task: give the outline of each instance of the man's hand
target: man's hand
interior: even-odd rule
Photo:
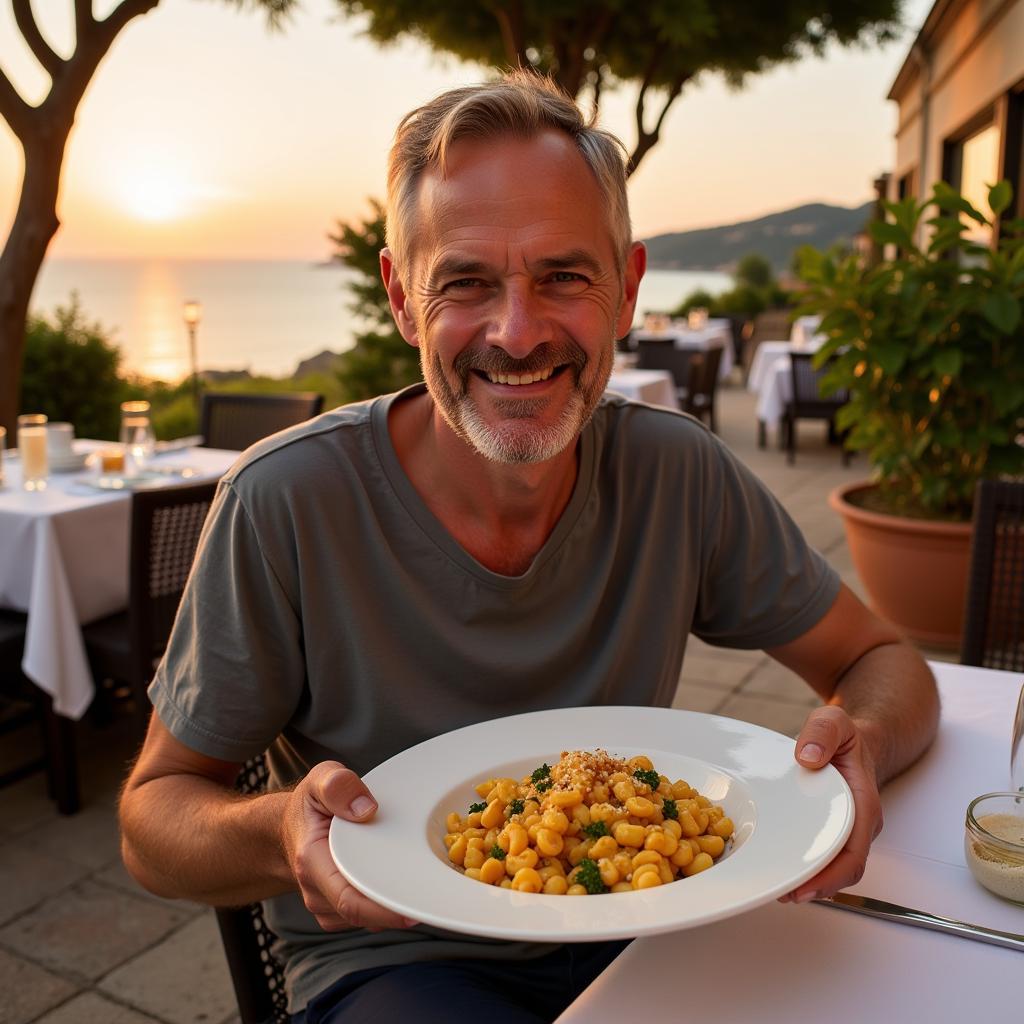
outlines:
[[[882,829],[883,821],[874,762],[855,724],[844,710],[835,706],[825,706],[812,710],[797,739],[795,751],[797,761],[809,769],[819,769],[832,762],[850,786],[854,799],[855,819],[852,831],[844,847],[823,870],[792,892],[780,898],[781,902],[804,902],[820,896],[831,895],[839,890],[857,883],[863,874],[870,846]]]
[[[307,908],[326,932],[362,926],[372,930],[412,927],[416,923],[375,903],[352,886],[336,866],[330,852],[328,839],[332,816],[337,816],[353,822],[368,822],[377,811],[377,804],[359,777],[353,772],[337,762],[327,761],[316,765],[291,793],[282,825],[282,836],[285,853]]]

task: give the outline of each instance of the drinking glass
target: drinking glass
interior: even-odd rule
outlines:
[[[1022,686],[1018,700],[1011,740],[1010,790],[1024,792],[1024,686]]]
[[[0,487],[3,487],[4,483],[4,465],[3,467],[4,452],[6,445],[6,431],[4,427],[0,426]]]
[[[30,491],[40,491],[46,488],[48,473],[47,442],[47,416],[42,414],[25,414],[17,418],[17,445],[23,472],[23,489]]]
[[[121,417],[120,440],[125,459],[125,474],[132,475],[145,468],[155,451],[155,437],[150,420],[150,404],[146,401],[130,401],[121,404]]]

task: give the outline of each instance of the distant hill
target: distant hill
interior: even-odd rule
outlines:
[[[808,244],[823,250],[836,243],[848,242],[864,228],[873,204],[868,202],[860,206],[849,208],[820,203],[808,204],[756,219],[719,227],[663,234],[645,240],[650,266],[663,269],[710,270],[728,271],[746,254],[756,252],[770,261],[777,273],[789,270],[793,252],[801,245]]]

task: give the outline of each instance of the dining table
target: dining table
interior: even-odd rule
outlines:
[[[786,1024],[821,1019],[840,1024],[920,1020],[935,1024],[961,1024],[965,1020],[1003,1021],[1020,1020],[1024,953],[901,923],[865,916],[825,903],[772,903],[701,927],[635,939],[558,1018],[557,1024],[616,1024],[634,1018],[642,1006],[661,1020],[714,1020],[719,1024]],[[942,706],[936,742],[915,764],[881,790],[885,827],[872,846],[864,876],[849,892],[1024,937],[1024,906],[995,896],[976,881],[966,865],[964,850],[965,810],[975,796],[1009,789],[1011,729],[1024,675],[932,661]]]
[[[734,359],[731,328],[728,319],[716,318],[707,322],[704,326],[692,328],[684,323],[677,323],[663,330],[651,331],[640,328],[634,330],[632,334],[633,344],[642,341],[659,341],[670,342],[677,348],[687,350],[707,351],[713,348],[722,348],[717,380],[721,381],[729,377],[735,364]]]
[[[28,492],[21,487],[21,461],[8,453],[4,461],[5,483],[0,489],[0,607],[27,613],[25,647],[21,667],[27,677],[52,698],[53,712],[68,719],[80,719],[91,703],[95,692],[80,626],[125,609],[128,601],[128,571],[131,504],[131,484],[118,489],[100,488],[97,471],[82,465],[72,472],[50,473],[45,490]],[[158,452],[151,461],[155,486],[218,480],[233,463],[239,452],[197,447]],[[76,440],[74,452],[86,457],[109,442]]]
[[[657,405],[676,410],[680,409],[674,381],[668,370],[642,369],[624,366],[614,366],[605,390],[624,395],[625,397],[652,405]]]
[[[816,353],[825,340],[822,335],[813,335],[805,340],[768,340],[758,345],[751,364],[747,380],[747,390],[757,395],[755,414],[758,424],[760,446],[764,448],[766,428],[776,428],[785,413],[786,405],[792,400],[791,357],[792,352]]]

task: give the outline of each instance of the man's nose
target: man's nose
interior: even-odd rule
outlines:
[[[551,340],[550,324],[545,317],[541,301],[528,286],[517,284],[503,289],[493,309],[493,314],[487,327],[486,340],[489,344],[502,348],[512,358],[524,358],[542,342]]]

